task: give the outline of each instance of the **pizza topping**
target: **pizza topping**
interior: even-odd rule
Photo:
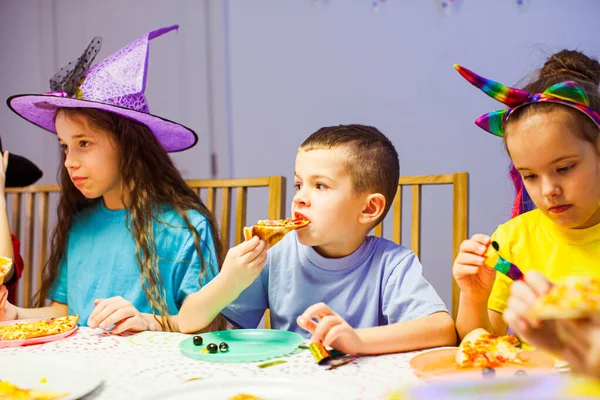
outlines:
[[[533,305],[531,313],[533,317],[538,318],[562,318],[560,317],[573,318],[580,317],[600,311],[600,279],[592,277],[582,277],[572,276],[567,278],[561,283],[556,285],[546,294],[539,297]]]
[[[518,339],[513,335],[499,336],[490,334],[486,332],[481,334],[474,340],[464,340],[459,349],[461,358],[456,357],[460,368],[492,368],[500,366],[507,363],[522,363],[518,356],[521,350],[517,347],[520,343]]]
[[[307,225],[310,221],[302,217],[296,218],[289,218],[281,220],[259,220],[256,225],[261,226],[278,226],[282,227],[291,226],[291,227],[298,226],[302,226]]]
[[[51,318],[37,321],[25,322],[17,322],[13,324],[0,326],[0,340],[22,340],[58,334],[64,333],[73,330],[77,325],[79,318],[77,314],[64,317],[56,318]]]

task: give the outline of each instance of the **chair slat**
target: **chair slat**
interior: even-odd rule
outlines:
[[[22,193],[12,193],[12,216],[11,233],[15,235],[16,237],[20,237],[21,229],[21,224],[22,202]]]
[[[393,241],[397,244],[401,244],[402,236],[402,186],[400,186],[396,194],[392,207],[393,229]]]
[[[215,188],[212,188],[212,187],[207,189],[207,193],[206,206],[211,213],[214,213],[216,203]]]
[[[378,237],[382,237],[383,235],[383,221],[382,221],[374,227],[374,235]]]
[[[236,241],[236,245],[241,243],[244,239],[243,233],[243,229],[246,225],[247,199],[247,187],[237,187],[236,190],[236,233],[235,237]]]
[[[419,258],[420,254],[421,225],[421,185],[412,185],[412,205],[411,228],[411,249]]]
[[[22,303],[25,308],[31,307],[32,288],[33,274],[34,276],[33,266],[34,246],[35,234],[34,230],[35,222],[35,199],[36,193],[29,192],[25,196],[25,227],[23,257],[25,267],[22,276],[23,284]]]
[[[457,256],[461,243],[468,238],[468,208],[469,188],[468,173],[463,172],[454,174],[453,197],[453,210],[452,263]],[[460,296],[460,290],[454,278],[452,277],[452,314],[455,319],[458,311],[458,307]]]
[[[230,245],[230,228],[231,224],[230,220],[231,206],[231,188],[223,188],[221,194],[222,194],[221,201],[221,225],[222,239],[225,249],[229,249]]]
[[[40,231],[40,235],[38,244],[37,267],[37,287],[41,286],[43,275],[43,269],[47,256],[49,229],[48,225],[49,215],[49,192],[43,192],[39,194],[39,201],[37,218],[38,222],[37,226]],[[35,295],[36,290],[31,294]]]

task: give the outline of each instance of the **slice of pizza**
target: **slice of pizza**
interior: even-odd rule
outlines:
[[[600,278],[585,276],[570,276],[554,286],[548,293],[537,298],[530,312],[531,317],[541,320],[552,319],[574,319],[583,318],[600,312]]]
[[[479,328],[472,331],[464,337],[457,351],[456,358],[456,362],[459,368],[495,368],[510,363],[520,364],[522,361],[518,356],[521,351],[519,347],[520,343],[518,339],[513,335],[498,336],[491,334],[483,329]]]
[[[244,227],[244,236],[245,240],[248,240],[254,236],[258,236],[262,240],[266,241],[269,245],[271,247],[277,243],[288,233],[294,230],[309,225],[310,221],[303,217],[299,217],[292,219],[291,218],[280,220],[259,220],[256,225],[249,227]]]
[[[69,332],[75,328],[79,319],[79,315],[71,315],[63,317],[43,319],[43,320],[23,322],[17,322],[13,324],[0,326],[0,340],[23,340],[59,334]]]
[[[4,283],[5,278],[11,268],[13,263],[12,259],[5,257],[0,256],[0,285]]]

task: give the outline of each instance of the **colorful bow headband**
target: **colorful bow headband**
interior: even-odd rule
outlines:
[[[575,82],[571,81],[562,82],[554,85],[549,88],[542,93],[532,94],[522,90],[505,86],[497,82],[484,78],[465,68],[456,64],[454,66],[461,75],[473,85],[480,89],[491,97],[505,104],[510,107],[509,109],[490,112],[478,118],[475,122],[481,128],[499,137],[503,137],[506,123],[511,114],[517,109],[526,105],[538,102],[550,102],[562,104],[579,110],[592,119],[596,125],[600,128],[600,115],[595,111],[589,107],[589,101],[585,92],[581,86]]]

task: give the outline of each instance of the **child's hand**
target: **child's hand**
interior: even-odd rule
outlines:
[[[569,362],[572,370],[584,374],[600,379],[600,315],[596,315],[590,318],[575,320],[557,320],[555,321],[560,337],[565,339],[563,343],[563,348],[557,355]]]
[[[7,298],[9,293],[6,287],[2,285],[0,288],[0,321],[8,321],[15,320],[18,315],[17,308],[13,305],[8,302]]]
[[[297,322],[299,326],[308,331],[314,333],[310,341],[315,342],[322,341],[324,346],[329,346],[348,354],[359,354],[362,353],[363,343],[356,331],[340,316],[323,303],[318,303],[309,307],[302,315],[297,318]],[[314,322],[315,318],[319,322]]]
[[[496,274],[494,269],[485,265],[485,254],[490,241],[488,236],[481,234],[475,234],[471,239],[463,241],[460,247],[460,251],[454,262],[453,269],[453,275],[462,293],[471,297],[479,299],[488,299],[492,290]]]
[[[266,260],[268,247],[267,243],[258,239],[259,238],[255,236],[250,239],[239,244],[228,251],[223,264],[220,274],[224,275],[240,292],[249,286],[258,276],[262,270]]]
[[[88,327],[93,328],[99,327],[102,329],[106,329],[113,325],[115,326],[110,330],[110,334],[119,334],[126,331],[135,332],[139,332],[149,330],[149,324],[143,317],[133,304],[120,296],[104,299],[98,299],[94,301],[95,308],[90,315],[88,322]]]
[[[539,321],[529,317],[528,313],[537,297],[548,292],[551,288],[551,284],[538,271],[530,271],[525,276],[525,282],[521,281],[514,282],[511,287],[511,295],[508,301],[508,308],[504,311],[503,318],[515,331],[519,335],[532,345],[549,352],[569,362],[573,370],[600,378],[600,315],[588,319],[570,320],[564,319]]]

